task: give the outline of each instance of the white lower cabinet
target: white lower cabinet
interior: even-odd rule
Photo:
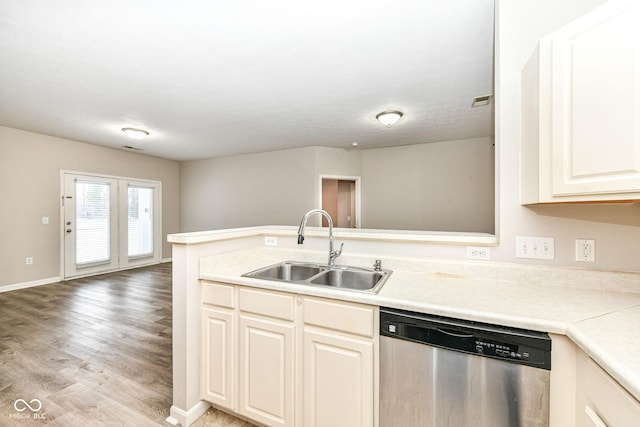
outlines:
[[[362,427],[375,425],[374,364],[376,358],[374,351],[378,344],[378,309],[370,306],[335,301],[311,297],[306,297],[303,302],[304,336],[304,427]]]
[[[268,425],[287,426],[293,426],[294,416],[294,324],[240,315],[239,364],[239,378],[240,384],[239,413],[247,417]]]
[[[201,311],[201,397],[206,400],[219,406],[233,411],[235,407],[235,382],[234,377],[236,356],[235,351],[235,313],[233,309],[233,288],[227,285],[215,284],[208,284],[203,287],[202,298],[204,305]]]
[[[338,427],[373,426],[373,380],[373,343],[366,340],[343,336],[326,331],[304,328],[304,427]]]
[[[377,307],[247,287],[202,281],[201,398],[217,406],[238,414],[247,419],[269,426],[341,427],[375,426],[375,384],[378,313]]]
[[[576,419],[578,427],[623,427],[640,425],[640,403],[623,388],[598,365],[583,352],[579,352],[577,359],[576,379],[577,393],[577,410]]]

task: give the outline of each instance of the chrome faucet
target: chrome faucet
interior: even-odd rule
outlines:
[[[306,213],[303,217],[300,224],[298,231],[298,244],[303,244],[304,238],[304,231],[306,223],[309,217],[314,214],[319,214],[323,215],[327,218],[329,229],[329,249],[328,266],[332,269],[335,265],[335,259],[341,255],[342,250],[344,243],[342,243],[339,250],[337,251],[334,250],[333,228],[333,222],[331,216],[325,211],[321,209],[313,209]]]

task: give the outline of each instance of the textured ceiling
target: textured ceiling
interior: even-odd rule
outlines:
[[[493,107],[470,108],[474,97],[493,94],[493,0],[409,0],[396,2],[364,0],[306,2],[298,0],[263,1],[253,0],[201,1],[116,0],[104,1],[62,0],[3,0],[0,4],[0,125],[118,148],[131,144],[147,154],[177,160],[186,160],[306,146],[349,147],[354,140],[365,148],[433,142],[493,135]],[[375,122],[375,114],[387,109],[400,109],[405,115],[397,125],[388,129]],[[124,127],[139,127],[151,132],[143,141],[131,141],[120,131]]]

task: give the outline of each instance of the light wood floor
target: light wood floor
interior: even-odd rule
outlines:
[[[0,426],[136,426],[170,426],[164,422],[172,402],[171,263],[159,265],[8,292],[0,293]],[[232,418],[214,412],[199,420],[200,425],[240,425]],[[40,411],[32,412],[19,398],[37,408],[36,398],[43,404]]]

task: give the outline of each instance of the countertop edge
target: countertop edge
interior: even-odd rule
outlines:
[[[461,245],[472,245],[497,246],[500,240],[497,236],[484,233],[429,232],[385,230],[363,229],[352,230],[348,229],[334,228],[334,238],[346,238],[358,240],[431,243]],[[271,236],[297,236],[297,226],[260,226],[258,227],[251,227],[184,233],[167,234],[167,242],[175,244],[199,244],[232,239],[270,235]],[[326,228],[308,226],[305,232],[306,236],[326,237]]]
[[[576,322],[568,326],[566,335],[573,342],[602,368],[624,388],[637,400],[640,401],[640,375],[629,374],[628,369],[608,352],[606,347],[604,347],[589,337],[589,335],[585,332],[585,328],[581,326],[581,322]],[[622,312],[623,310],[609,313],[610,315]],[[592,319],[587,319],[582,321],[585,322]]]
[[[242,272],[251,271],[244,268],[246,259],[250,259],[251,265],[256,264],[255,253],[242,251],[216,255],[215,257],[231,255],[234,257],[239,256],[239,261],[208,264],[209,271],[200,266],[199,279],[208,281],[219,282],[311,296],[413,311],[462,319],[528,329],[566,336],[598,364],[636,399],[640,402],[640,370],[636,368],[635,361],[608,351],[606,346],[599,345],[597,333],[588,334],[594,324],[588,322],[597,322],[596,331],[603,320],[610,319],[605,326],[611,327],[611,322],[624,315],[625,310],[640,309],[640,304],[636,303],[624,306],[609,306],[598,312],[579,312],[575,316],[562,319],[547,319],[532,313],[523,315],[479,309],[475,307],[456,307],[442,303],[431,303],[427,301],[412,300],[399,296],[383,295],[357,291],[332,289],[321,286],[295,284],[241,276]],[[262,252],[266,249],[258,249],[258,254],[270,255],[264,259],[265,265],[287,256],[287,252]],[[625,293],[596,289],[597,292],[625,295]],[[314,257],[313,251],[299,254]],[[216,269],[216,264],[221,267],[222,272]],[[578,288],[570,292],[581,292]]]
[[[296,294],[335,299],[348,302],[352,302],[406,310],[448,317],[456,317],[466,320],[497,324],[498,323],[512,327],[528,329],[555,334],[566,335],[568,323],[563,322],[533,318],[526,316],[515,316],[495,313],[487,311],[458,309],[437,304],[421,303],[364,292],[346,290],[328,289],[322,286],[291,284],[274,281],[238,276],[211,274],[200,274],[200,280],[226,283],[276,291],[287,292]]]

